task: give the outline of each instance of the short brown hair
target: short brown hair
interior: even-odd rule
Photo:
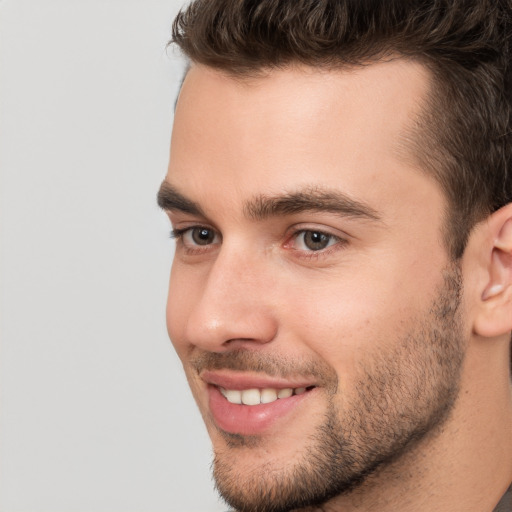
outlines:
[[[512,0],[196,0],[178,14],[173,25],[172,43],[176,43],[190,60],[235,75],[250,75],[270,68],[281,68],[293,63],[324,67],[354,66],[396,55],[419,60],[431,71],[432,81],[430,95],[418,127],[422,137],[416,135],[412,143],[422,166],[437,179],[445,193],[450,207],[446,240],[451,254],[456,259],[463,254],[471,228],[486,216],[512,201],[511,53]]]

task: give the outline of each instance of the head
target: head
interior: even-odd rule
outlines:
[[[504,1],[429,2],[411,1],[196,1],[175,19],[173,38],[191,61],[177,106],[169,170],[158,200],[169,213],[178,242],[172,270],[167,325],[214,444],[216,485],[229,503],[240,510],[276,511],[324,504],[380,479],[399,474],[408,458],[436,441],[456,415],[476,358],[475,339],[495,338],[504,357],[510,339],[510,267],[512,179],[510,171],[510,71],[508,51],[510,6]],[[503,299],[492,309],[497,289]]]

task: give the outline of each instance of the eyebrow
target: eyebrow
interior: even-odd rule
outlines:
[[[369,220],[378,221],[380,217],[376,210],[364,203],[353,199],[341,192],[323,189],[319,187],[308,187],[297,191],[285,193],[277,196],[260,195],[246,203],[244,210],[248,217],[257,220],[262,220],[269,217],[283,215],[291,215],[303,212],[327,212],[355,218],[364,218]]]
[[[196,203],[187,198],[174,187],[164,180],[161,185],[157,195],[157,203],[160,208],[167,211],[179,211],[190,214],[205,217],[205,216],[200,206]]]
[[[244,203],[244,213],[246,217],[255,220],[262,220],[272,217],[298,214],[304,212],[326,212],[338,214],[346,217],[359,218],[375,221],[382,220],[377,211],[365,203],[358,201],[339,191],[327,190],[316,186],[314,187],[307,187],[294,192],[288,192],[273,196],[262,194]],[[159,190],[157,197],[158,205],[163,209],[169,211],[178,211],[204,217],[206,216],[198,204],[187,198],[168,182],[164,181]]]

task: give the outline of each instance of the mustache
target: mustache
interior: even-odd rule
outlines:
[[[273,355],[241,349],[231,351],[219,353],[215,352],[202,352],[191,358],[189,362],[192,367],[199,374],[204,371],[230,369],[228,370],[262,373],[274,377],[286,378],[301,377],[313,377],[318,384],[336,390],[338,383],[338,378],[334,369],[321,360],[312,360],[306,361],[277,355]]]

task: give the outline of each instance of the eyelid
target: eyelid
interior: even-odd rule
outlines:
[[[296,241],[300,239],[300,237],[304,237],[308,233],[313,233],[320,234],[328,238],[328,244],[325,248],[314,251],[311,249],[298,249],[307,252],[311,251],[315,252],[319,252],[331,246],[341,239],[337,236],[317,230],[301,230],[296,232],[293,238]],[[304,245],[306,241],[302,240],[302,244]]]
[[[293,252],[294,256],[304,259],[320,258],[329,256],[334,252],[345,248],[349,242],[349,236],[337,230],[333,234],[332,230],[324,226],[295,225],[287,236],[283,247]],[[325,248],[316,250],[308,249],[297,249],[294,245],[299,236],[308,232],[320,233],[334,240],[334,243],[330,243]]]
[[[218,245],[221,238],[220,232],[210,226],[199,224],[195,224],[180,228],[174,228],[171,230],[170,237],[176,240],[177,244],[189,255],[197,254],[201,254],[211,250],[213,247]],[[193,243],[195,242],[190,240],[193,230],[207,230],[213,232],[214,237],[211,243],[203,244]]]
[[[302,233],[307,232],[315,232],[323,234],[327,236],[347,241],[352,237],[344,232],[337,229],[322,225],[314,224],[303,224],[295,225],[289,228],[285,238],[288,240]]]
[[[192,227],[188,227],[186,228],[172,228],[170,234],[171,239],[175,239],[176,240],[182,238],[182,236]]]
[[[171,230],[170,235],[173,239],[182,237],[185,233],[191,230],[196,229],[205,229],[213,231],[220,237],[218,230],[211,226],[206,223],[194,223],[196,224],[192,224],[182,227],[173,227]]]

